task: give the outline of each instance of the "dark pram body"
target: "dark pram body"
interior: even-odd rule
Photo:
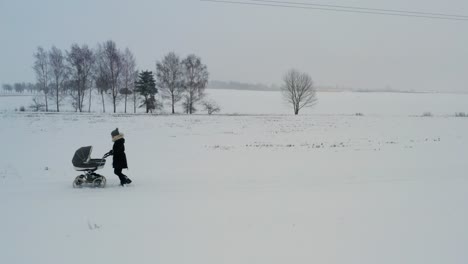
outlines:
[[[99,187],[103,188],[106,183],[106,178],[94,172],[97,170],[104,168],[106,161],[106,156],[100,159],[91,159],[92,146],[85,146],[87,147],[82,147],[76,151],[72,159],[72,163],[76,171],[81,171],[85,173],[76,177],[73,183],[73,187],[77,188],[82,186],[86,183],[92,184],[93,187]]]

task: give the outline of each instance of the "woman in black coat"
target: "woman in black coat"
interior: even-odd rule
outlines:
[[[125,143],[124,135],[120,133],[119,132],[117,127],[115,130],[111,132],[112,140],[114,142],[113,149],[107,154],[112,155],[113,155],[113,164],[114,172],[119,178],[122,186],[124,186],[124,184],[129,184],[132,182],[127,176],[122,173],[123,168],[128,168],[126,156],[124,143]]]

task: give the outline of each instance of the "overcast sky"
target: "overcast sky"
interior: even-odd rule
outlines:
[[[380,89],[384,88],[426,90],[455,90],[468,91],[468,21],[453,21],[307,10],[211,3],[194,0],[104,0],[29,0],[0,0],[0,83],[9,83],[23,81],[34,81],[32,54],[39,45],[47,49],[54,45],[62,49],[68,49],[72,43],[87,44],[93,47],[99,42],[112,39],[122,48],[129,47],[135,54],[139,69],[155,70],[155,61],[168,52],[174,51],[182,56],[192,53],[199,55],[208,67],[211,79],[271,84],[280,83],[283,73],[291,67],[310,73],[317,85],[334,85],[366,89]],[[300,0],[304,2],[347,5],[377,8],[399,9],[468,15],[468,0],[379,0],[326,0],[316,1]]]

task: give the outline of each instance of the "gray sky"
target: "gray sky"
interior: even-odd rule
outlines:
[[[87,44],[94,48],[99,43],[112,38],[122,49],[127,46],[134,52],[140,69],[154,70],[155,61],[170,50],[184,56],[190,53],[198,54],[207,65],[213,79],[227,81],[231,80],[256,83],[280,83],[284,72],[293,67],[311,74],[317,85],[335,85],[366,89],[380,89],[384,88],[426,90],[455,90],[468,91],[468,21],[452,21],[307,10],[209,3],[196,0],[135,0],[131,1],[117,0],[92,1],[88,0],[30,0],[0,0],[0,33],[2,37],[0,52],[0,83],[34,80],[32,55],[38,45],[48,49],[53,45],[67,50],[72,43]],[[314,1],[302,0],[302,2],[348,5],[377,8],[400,9],[468,15],[468,1],[464,0],[391,0],[358,0]]]

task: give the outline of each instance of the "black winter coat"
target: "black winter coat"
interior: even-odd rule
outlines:
[[[112,152],[113,156],[113,168],[121,169],[128,168],[124,144],[126,139],[122,138],[117,140],[114,143]]]

